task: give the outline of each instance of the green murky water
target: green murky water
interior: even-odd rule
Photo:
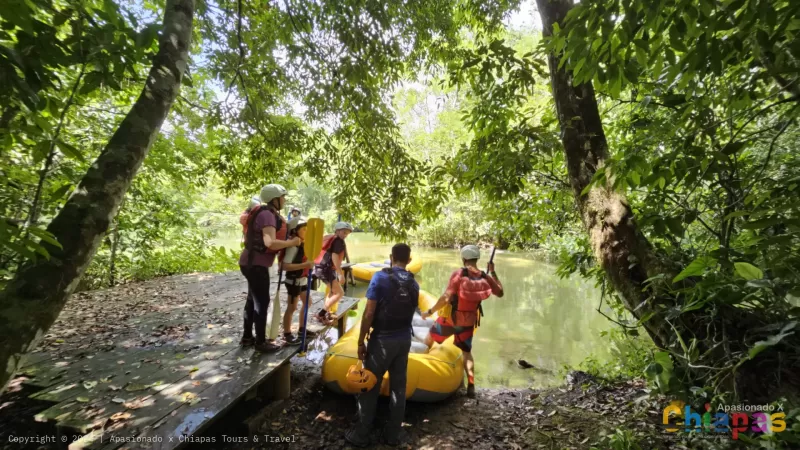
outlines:
[[[609,322],[596,311],[599,300],[599,291],[590,284],[576,277],[561,280],[555,273],[555,266],[537,261],[527,253],[498,251],[495,257],[496,269],[505,289],[505,296],[501,298],[492,297],[482,303],[485,314],[473,340],[477,385],[484,387],[545,387],[563,382],[557,372],[565,365],[576,365],[589,355],[603,362],[609,357],[608,341],[599,337],[599,333],[610,328]],[[412,248],[412,255],[423,258],[423,267],[417,277],[422,288],[435,295],[442,293],[453,270],[461,266],[458,250]],[[388,259],[392,243],[383,244],[373,235],[366,233],[353,233],[347,240],[350,262],[363,262]],[[239,249],[239,235],[232,234],[218,240],[217,244]],[[367,283],[358,282],[356,287],[349,287],[347,295],[360,297],[365,295]],[[536,369],[522,369],[516,363],[521,358],[534,365]],[[353,326],[359,317],[351,317],[347,327]],[[488,252],[482,259],[482,266],[488,259]]]

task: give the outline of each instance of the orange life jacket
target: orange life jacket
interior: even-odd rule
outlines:
[[[451,318],[456,326],[472,326],[479,325],[480,321],[480,317],[483,313],[481,305],[482,301],[488,298],[492,295],[492,288],[489,282],[485,279],[486,275],[482,271],[478,276],[474,275],[466,268],[462,268],[458,283],[458,289],[451,301],[453,313]]]
[[[321,250],[320,252],[314,261],[315,265],[318,265],[322,263],[325,256],[329,251],[333,243],[338,237],[335,233],[324,237],[323,240]],[[341,251],[340,255],[343,259],[345,251]]]

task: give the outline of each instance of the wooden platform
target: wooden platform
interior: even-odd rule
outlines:
[[[284,398],[290,393],[290,361],[300,350],[299,344],[285,346],[274,354],[260,354],[249,348],[239,348],[242,311],[246,295],[246,284],[240,273],[219,275],[200,274],[174,277],[127,286],[127,296],[111,295],[111,291],[98,291],[76,296],[70,301],[50,334],[46,337],[41,350],[28,355],[20,374],[29,378],[24,383],[39,389],[32,397],[52,402],[53,406],[37,415],[36,421],[54,423],[62,436],[86,435],[69,448],[176,448],[188,442],[183,438],[200,432],[241,400],[255,397]],[[347,312],[356,307],[359,301],[345,296],[336,312],[339,332],[343,334]],[[313,292],[309,317],[322,306],[323,294]],[[309,329],[323,335],[328,328],[309,319]],[[286,289],[281,289],[281,311],[286,309]],[[124,441],[135,436],[137,441]],[[293,329],[297,326],[296,312]]]

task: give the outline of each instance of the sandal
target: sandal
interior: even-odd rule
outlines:
[[[309,329],[307,330],[306,331],[306,338],[308,339],[312,339],[318,337],[318,333]],[[298,332],[298,337],[302,336],[304,331],[305,330],[301,329]]]
[[[260,343],[255,343],[254,347],[256,351],[264,353],[271,353],[281,349],[281,346],[275,344],[271,342],[264,342]]]
[[[290,333],[285,333],[283,337],[286,344],[296,344],[300,342],[301,338]]]
[[[321,309],[315,316],[318,321],[324,325],[329,325],[332,323],[333,319],[332,315],[327,311],[325,309]]]
[[[242,337],[239,344],[242,348],[243,347],[253,346],[255,343],[255,339],[251,337]]]

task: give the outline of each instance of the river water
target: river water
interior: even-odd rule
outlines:
[[[495,256],[496,270],[505,290],[504,298],[493,297],[483,302],[484,315],[473,339],[473,353],[475,360],[476,384],[480,387],[545,387],[564,383],[558,372],[566,365],[577,365],[590,355],[600,362],[609,359],[608,340],[599,336],[600,331],[609,329],[611,324],[596,311],[601,294],[592,284],[574,276],[568,279],[560,279],[556,274],[556,266],[535,260],[528,252],[498,252]],[[437,296],[445,290],[451,272],[461,266],[458,250],[412,247],[412,257],[422,257],[423,268],[416,277],[422,288]],[[351,262],[364,262],[388,259],[392,243],[383,243],[371,233],[353,233],[346,241]],[[239,235],[232,234],[218,240],[216,244],[239,249]],[[361,297],[365,295],[367,283],[357,282],[357,286],[348,288],[347,296]],[[533,365],[536,369],[522,369],[517,362],[521,358]],[[479,265],[483,266],[488,260],[490,250],[485,250]],[[348,328],[360,319],[356,316],[348,319]],[[358,314],[363,310],[365,302],[361,302]]]

